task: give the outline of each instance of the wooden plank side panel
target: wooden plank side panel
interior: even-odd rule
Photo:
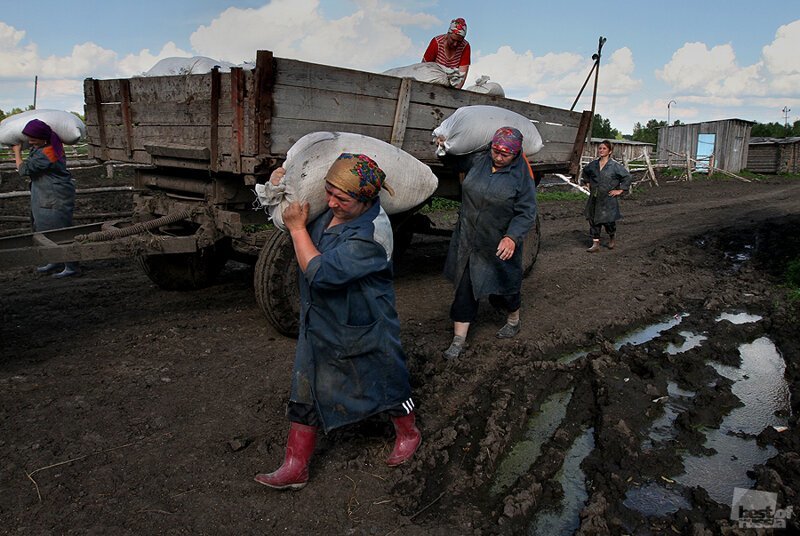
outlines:
[[[517,100],[476,93],[468,91],[457,90],[415,81],[412,85],[411,103],[426,104],[443,108],[456,109],[463,106],[480,105],[498,106],[515,112],[534,120],[576,127],[580,124],[581,112],[575,112]]]
[[[143,151],[145,145],[164,145],[175,144],[202,147],[208,147],[208,128],[192,126],[140,126],[135,129],[136,135],[133,140],[132,151]],[[120,125],[114,125],[106,127],[106,143],[110,149],[120,149],[125,150],[126,146],[125,140],[126,134],[124,126]],[[230,126],[220,126],[219,133],[220,151],[224,154],[231,155],[231,138],[232,130]],[[88,126],[88,136],[91,144],[95,144],[96,136],[98,127]]]
[[[297,88],[312,89],[344,93],[349,93],[384,99],[395,99],[399,90],[401,79],[396,77],[293,60],[281,58],[275,58],[276,70],[274,84]]]
[[[311,121],[323,120],[330,123],[357,124],[392,127],[397,99],[387,99],[371,97],[361,95],[309,88],[292,88],[277,85],[274,89],[274,99],[273,120],[292,119]]]

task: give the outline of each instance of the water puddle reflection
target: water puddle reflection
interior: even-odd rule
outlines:
[[[528,472],[540,455],[543,444],[548,441],[566,416],[567,407],[571,399],[573,389],[553,394],[542,404],[539,410],[528,421],[525,439],[515,444],[499,465],[495,477],[490,493],[496,495],[513,485],[520,476]]]
[[[784,377],[785,363],[777,348],[768,338],[762,337],[749,344],[742,345],[739,349],[743,364],[738,368],[716,363],[710,363],[719,374],[733,381],[732,391],[745,405],[733,409],[723,420],[719,429],[708,430],[705,447],[715,449],[717,453],[710,456],[689,456],[684,461],[685,473],[674,479],[686,486],[700,486],[707,490],[711,498],[722,504],[731,504],[734,487],[750,488],[755,482],[746,475],[755,465],[764,463],[777,452],[772,446],[759,447],[753,437],[769,426],[782,426],[787,424],[789,411],[789,387]]]
[[[558,510],[549,510],[538,513],[528,531],[529,536],[548,535],[572,534],[580,527],[580,513],[589,497],[586,488],[585,475],[580,466],[585,457],[594,449],[594,428],[589,428],[576,438],[566,455],[563,466],[555,478],[562,485],[563,495],[562,504]]]

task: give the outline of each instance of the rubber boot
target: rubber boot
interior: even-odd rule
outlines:
[[[586,250],[588,252],[594,253],[600,251],[600,240],[598,239],[593,239],[593,242],[591,247]]]
[[[52,275],[53,278],[59,279],[72,276],[80,275],[80,269],[78,263],[70,262],[65,263],[63,271],[61,271]]]
[[[43,266],[36,267],[36,272],[40,274],[45,274],[61,269],[62,265],[61,263],[50,263]]]
[[[298,423],[292,422],[288,436],[285,458],[282,466],[272,473],[256,475],[255,481],[266,486],[276,489],[289,489],[298,490],[303,488],[307,483],[309,478],[308,465],[316,444],[317,428],[313,426],[309,426]]]
[[[391,467],[399,466],[409,460],[414,454],[418,448],[421,442],[421,435],[415,424],[415,414],[412,412],[407,415],[402,417],[392,417],[393,422],[396,434],[396,441],[392,452],[386,461],[387,465]]]
[[[615,249],[616,244],[615,241],[615,235],[610,235],[608,246],[609,249]]]

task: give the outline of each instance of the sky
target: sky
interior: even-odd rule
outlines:
[[[257,50],[271,50],[275,56],[376,72],[419,62],[431,37],[446,32],[451,19],[462,16],[467,22],[472,61],[466,86],[483,74],[503,87],[507,97],[569,109],[590,73],[600,36],[607,38],[600,61],[596,111],[623,133],[630,134],[636,122],[643,124],[652,119],[689,123],[731,118],[765,122],[793,122],[800,119],[800,3],[796,0],[674,0],[663,2],[617,0],[613,2],[574,0],[567,2],[531,0],[501,2],[459,0],[139,0],[132,2],[39,0],[35,3],[4,2],[0,14],[0,109],[24,108],[33,103],[34,79],[38,75],[37,108],[83,111],[82,87],[84,78],[121,78],[142,74],[163,58],[203,56],[236,64],[254,60]],[[575,110],[591,109],[593,77],[575,106]]]

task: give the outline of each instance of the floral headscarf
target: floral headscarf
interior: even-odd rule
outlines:
[[[451,21],[449,28],[449,33],[456,34],[465,37],[467,32],[467,25],[464,18],[456,18]]]
[[[510,153],[516,155],[522,150],[523,137],[522,133],[517,129],[512,127],[500,127],[495,133],[492,139],[491,147],[497,149],[502,152]]]
[[[361,202],[368,202],[378,197],[381,188],[385,188],[390,195],[394,195],[394,191],[385,183],[386,176],[376,162],[366,155],[362,154],[342,153],[328,170],[325,180],[329,183]]]

